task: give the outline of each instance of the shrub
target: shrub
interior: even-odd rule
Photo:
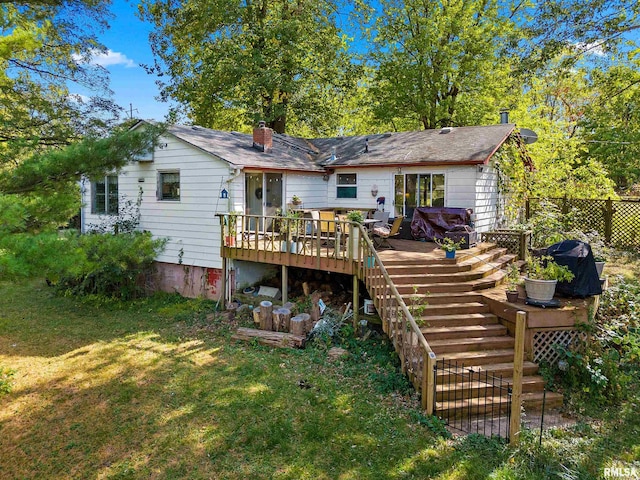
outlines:
[[[620,277],[602,296],[600,308],[592,323],[584,326],[585,333],[589,334],[586,340],[570,349],[561,349],[566,367],[562,377],[563,384],[586,404],[606,405],[620,402],[636,392],[640,383],[640,284],[636,281],[627,281]]]
[[[152,272],[154,259],[164,246],[165,240],[153,239],[149,232],[133,232],[121,234],[90,234],[79,236],[68,235],[66,249],[75,252],[73,265],[66,262],[61,264],[62,268],[49,270],[48,277],[60,292],[82,295],[97,294],[126,300],[141,296],[145,290],[145,281]]]

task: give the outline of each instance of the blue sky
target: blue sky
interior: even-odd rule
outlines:
[[[110,28],[99,36],[102,42],[108,50],[108,55],[94,58],[94,62],[100,64],[110,72],[110,86],[114,93],[114,100],[128,112],[131,104],[135,118],[162,120],[168,112],[169,106],[155,99],[158,94],[158,89],[155,83],[156,77],[148,74],[139,64],[152,64],[153,58],[149,44],[148,35],[152,27],[136,17],[136,6],[124,0],[114,0],[111,9],[114,15],[110,22]]]

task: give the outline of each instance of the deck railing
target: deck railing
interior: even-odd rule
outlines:
[[[436,357],[390,277],[380,259],[367,230],[360,224],[348,221],[235,214],[219,214],[221,225],[221,251],[224,258],[228,248],[256,251],[256,261],[260,261],[260,254],[269,255],[272,262],[282,257],[283,264],[291,265],[291,253],[300,258],[310,256],[316,259],[315,265],[318,269],[328,261],[352,263],[352,270],[365,285],[382,321],[383,329],[391,340],[400,359],[402,370],[409,378],[417,390],[421,392],[422,406],[428,415],[434,414],[435,368]],[[300,265],[306,268],[315,268],[301,261]]]

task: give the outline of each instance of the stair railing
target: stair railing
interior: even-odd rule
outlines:
[[[422,407],[428,416],[433,414],[435,405],[435,373],[436,356],[424,336],[403,299],[381,261],[366,230],[361,225],[357,226],[361,230],[360,253],[358,257],[362,260],[358,269],[358,275],[365,285],[382,320],[383,330],[391,340],[400,359],[402,371],[408,376],[416,389],[421,392]]]

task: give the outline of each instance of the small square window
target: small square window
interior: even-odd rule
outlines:
[[[337,198],[357,198],[357,174],[337,174],[337,190],[336,194]]]
[[[180,176],[179,172],[159,172],[158,200],[165,200],[176,201],[180,200]]]

